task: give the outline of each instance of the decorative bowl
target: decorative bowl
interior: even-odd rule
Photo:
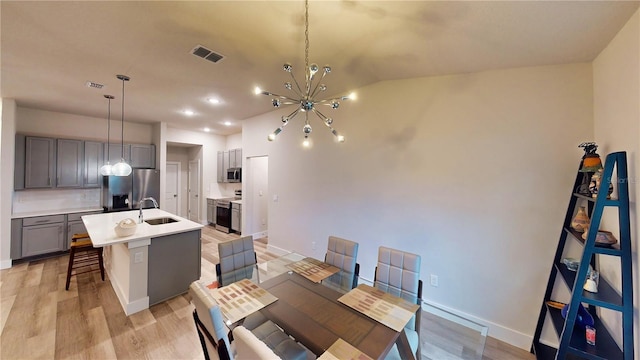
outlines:
[[[114,229],[115,232],[118,237],[124,237],[133,235],[136,232],[137,226],[136,222],[132,219],[131,218],[127,218],[122,220],[118,223]]]

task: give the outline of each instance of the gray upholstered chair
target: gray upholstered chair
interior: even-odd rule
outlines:
[[[419,278],[420,274],[421,257],[419,255],[381,246],[379,247],[378,258],[374,279],[374,286],[383,291],[416,303],[421,306],[422,288],[422,282]],[[413,317],[406,326],[404,330],[412,350],[418,359],[419,357],[419,339],[420,317],[421,313],[419,309],[417,315]],[[396,346],[394,345],[386,359],[399,359],[400,357]]]
[[[233,352],[231,347],[223,317],[218,304],[210,294],[208,289],[197,280],[190,285],[189,292],[195,307],[193,314],[194,320],[206,360],[213,359],[230,360],[234,359]]]
[[[219,286],[224,286],[246,278],[251,279],[257,263],[257,256],[254,247],[252,236],[246,236],[241,238],[229,241],[218,243],[218,249],[220,261],[216,266],[216,275],[218,280]]]
[[[342,273],[335,274],[328,278],[327,280],[337,284],[343,288],[354,288],[357,286],[359,273],[359,265],[357,261],[358,243],[345,239],[333,236],[329,236],[327,250],[325,257],[325,262],[341,269]]]

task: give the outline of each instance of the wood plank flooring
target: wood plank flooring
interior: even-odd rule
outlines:
[[[73,276],[69,290],[65,292],[65,284],[68,255],[57,257],[21,263],[0,272],[0,358],[4,360],[27,359],[203,359],[202,351],[191,316],[192,307],[188,293],[153,306],[149,309],[126,317],[108,279],[101,281],[99,272]],[[474,359],[472,345],[474,334],[466,333],[463,327],[423,311],[421,323],[422,360]],[[218,232],[210,226],[205,226],[202,236],[202,282],[209,283],[215,280],[215,265],[218,261],[217,243],[238,237],[237,235]],[[528,352],[488,337],[482,359],[489,360],[527,360],[536,358]],[[255,241],[259,263],[276,257],[266,251],[266,241]]]

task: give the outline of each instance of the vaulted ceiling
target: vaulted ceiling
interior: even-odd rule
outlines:
[[[304,57],[304,1],[0,1],[0,3],[1,25],[1,97],[15,99],[19,106],[102,118],[106,118],[107,103],[102,94],[114,94],[112,113],[119,120],[122,85],[115,74],[127,74],[132,80],[126,84],[125,120],[137,122],[167,122],[169,126],[199,131],[207,126],[220,135],[240,132],[241,120],[272,110],[270,98],[253,95],[254,86],[285,94],[283,83],[289,79],[281,66],[286,62],[292,63],[297,79],[303,79]],[[311,0],[309,6],[310,61],[322,66],[329,63],[333,70],[325,80],[330,95],[345,93],[362,86],[385,80],[483,71],[492,69],[592,61],[639,7],[637,1],[332,1]],[[192,50],[199,44],[225,57],[215,63],[193,55]],[[88,81],[106,85],[101,89],[86,87]],[[207,102],[209,98],[219,99],[218,105]],[[183,114],[188,108],[195,113],[191,116]]]

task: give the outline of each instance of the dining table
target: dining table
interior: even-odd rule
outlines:
[[[347,305],[339,300],[351,291],[351,281],[343,281],[353,275],[340,269],[323,280],[317,282],[317,277],[310,277],[307,272],[300,271],[296,265],[310,261],[314,264],[324,264],[320,261],[312,259],[296,253],[289,253],[268,261],[247,267],[224,275],[227,285],[229,278],[233,280],[229,287],[239,284],[246,285],[247,279],[252,283],[257,285],[277,300],[272,299],[259,306],[259,311],[268,319],[276,324],[317,356],[322,356],[334,344],[346,344],[372,359],[384,359],[395,344],[402,359],[415,359],[416,355],[411,350],[405,331],[397,331],[368,315]],[[227,320],[227,325],[231,327],[241,324],[235,316],[230,322],[223,308],[223,316]],[[415,316],[420,316],[420,308],[416,305]],[[219,296],[218,290],[224,291],[224,288],[211,290]],[[387,293],[385,297],[394,297]],[[419,303],[418,298],[413,304]],[[238,304],[232,304],[236,309]]]

